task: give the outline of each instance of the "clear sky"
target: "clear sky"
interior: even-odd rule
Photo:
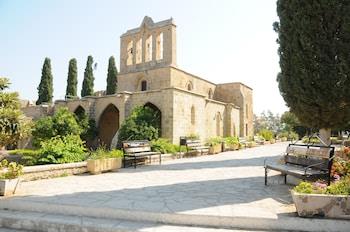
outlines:
[[[54,99],[64,99],[69,59],[76,58],[78,62],[78,94],[80,92],[87,56],[91,54],[98,65],[95,74],[95,91],[105,89],[108,58],[113,55],[119,65],[119,36],[127,30],[139,26],[145,15],[152,17],[155,22],[173,17],[177,26],[177,61],[179,68],[209,80],[215,83],[242,82],[253,88],[254,92],[254,110],[256,114],[264,110],[270,110],[276,113],[282,113],[287,109],[283,100],[279,93],[276,77],[279,70],[276,40],[277,36],[272,27],[272,23],[277,20],[275,0],[155,0],[142,1],[138,0],[117,1],[97,0],[41,0],[0,0],[0,76],[9,77],[12,83],[11,90],[18,91],[21,98],[33,100],[37,99],[37,87],[40,81],[41,70],[45,56],[51,58],[52,70],[54,78]]]

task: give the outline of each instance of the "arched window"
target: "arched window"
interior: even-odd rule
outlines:
[[[147,89],[147,81],[145,80],[144,79],[141,83],[141,91],[146,91]]]
[[[193,85],[191,81],[190,80],[187,84],[186,88],[188,91],[192,91],[193,89]]]
[[[130,41],[127,46],[127,65],[132,65],[133,63],[133,41]]]
[[[195,125],[195,108],[193,105],[191,108],[191,124],[194,125]]]
[[[213,99],[213,92],[211,88],[210,88],[208,92],[208,97],[209,99]]]

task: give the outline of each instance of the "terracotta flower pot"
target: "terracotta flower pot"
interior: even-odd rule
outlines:
[[[211,146],[210,146],[209,150],[209,154],[216,154],[222,152],[222,144],[216,144]]]

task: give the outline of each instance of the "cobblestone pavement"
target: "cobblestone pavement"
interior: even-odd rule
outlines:
[[[89,175],[71,176],[52,179],[34,181],[22,183],[19,195],[10,200],[19,199],[23,201],[43,202],[94,207],[108,207],[112,208],[155,212],[229,216],[249,216],[275,218],[295,211],[289,191],[291,186],[283,184],[283,179],[279,176],[269,177],[269,186],[264,186],[264,173],[263,164],[265,158],[274,159],[285,150],[287,143],[278,143],[242,150],[192,158],[187,158],[167,161],[160,165],[152,165],[140,166],[136,169],[130,168],[122,169],[118,172],[98,175]],[[277,173],[270,172],[270,176]]]

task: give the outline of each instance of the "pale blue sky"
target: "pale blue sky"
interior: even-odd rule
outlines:
[[[177,26],[177,61],[179,68],[207,79],[215,83],[221,83],[241,81],[254,89],[254,110],[256,114],[269,109],[274,112],[283,113],[286,109],[285,104],[279,93],[276,77],[279,70],[276,39],[276,35],[272,28],[272,23],[277,20],[275,0],[179,0],[175,1],[159,0],[138,1],[134,0],[121,1],[57,0],[0,0],[0,76],[10,77],[12,84],[11,90],[19,91],[21,98],[37,100],[37,87],[40,81],[41,70],[45,56],[51,58],[54,81],[54,99],[63,99],[65,92],[69,58],[75,57],[78,62],[79,94],[87,57],[90,53],[98,64],[95,74],[95,90],[105,89],[108,57],[114,55],[119,67],[119,36],[127,30],[139,26],[145,15],[151,16],[155,22],[173,17]]]

